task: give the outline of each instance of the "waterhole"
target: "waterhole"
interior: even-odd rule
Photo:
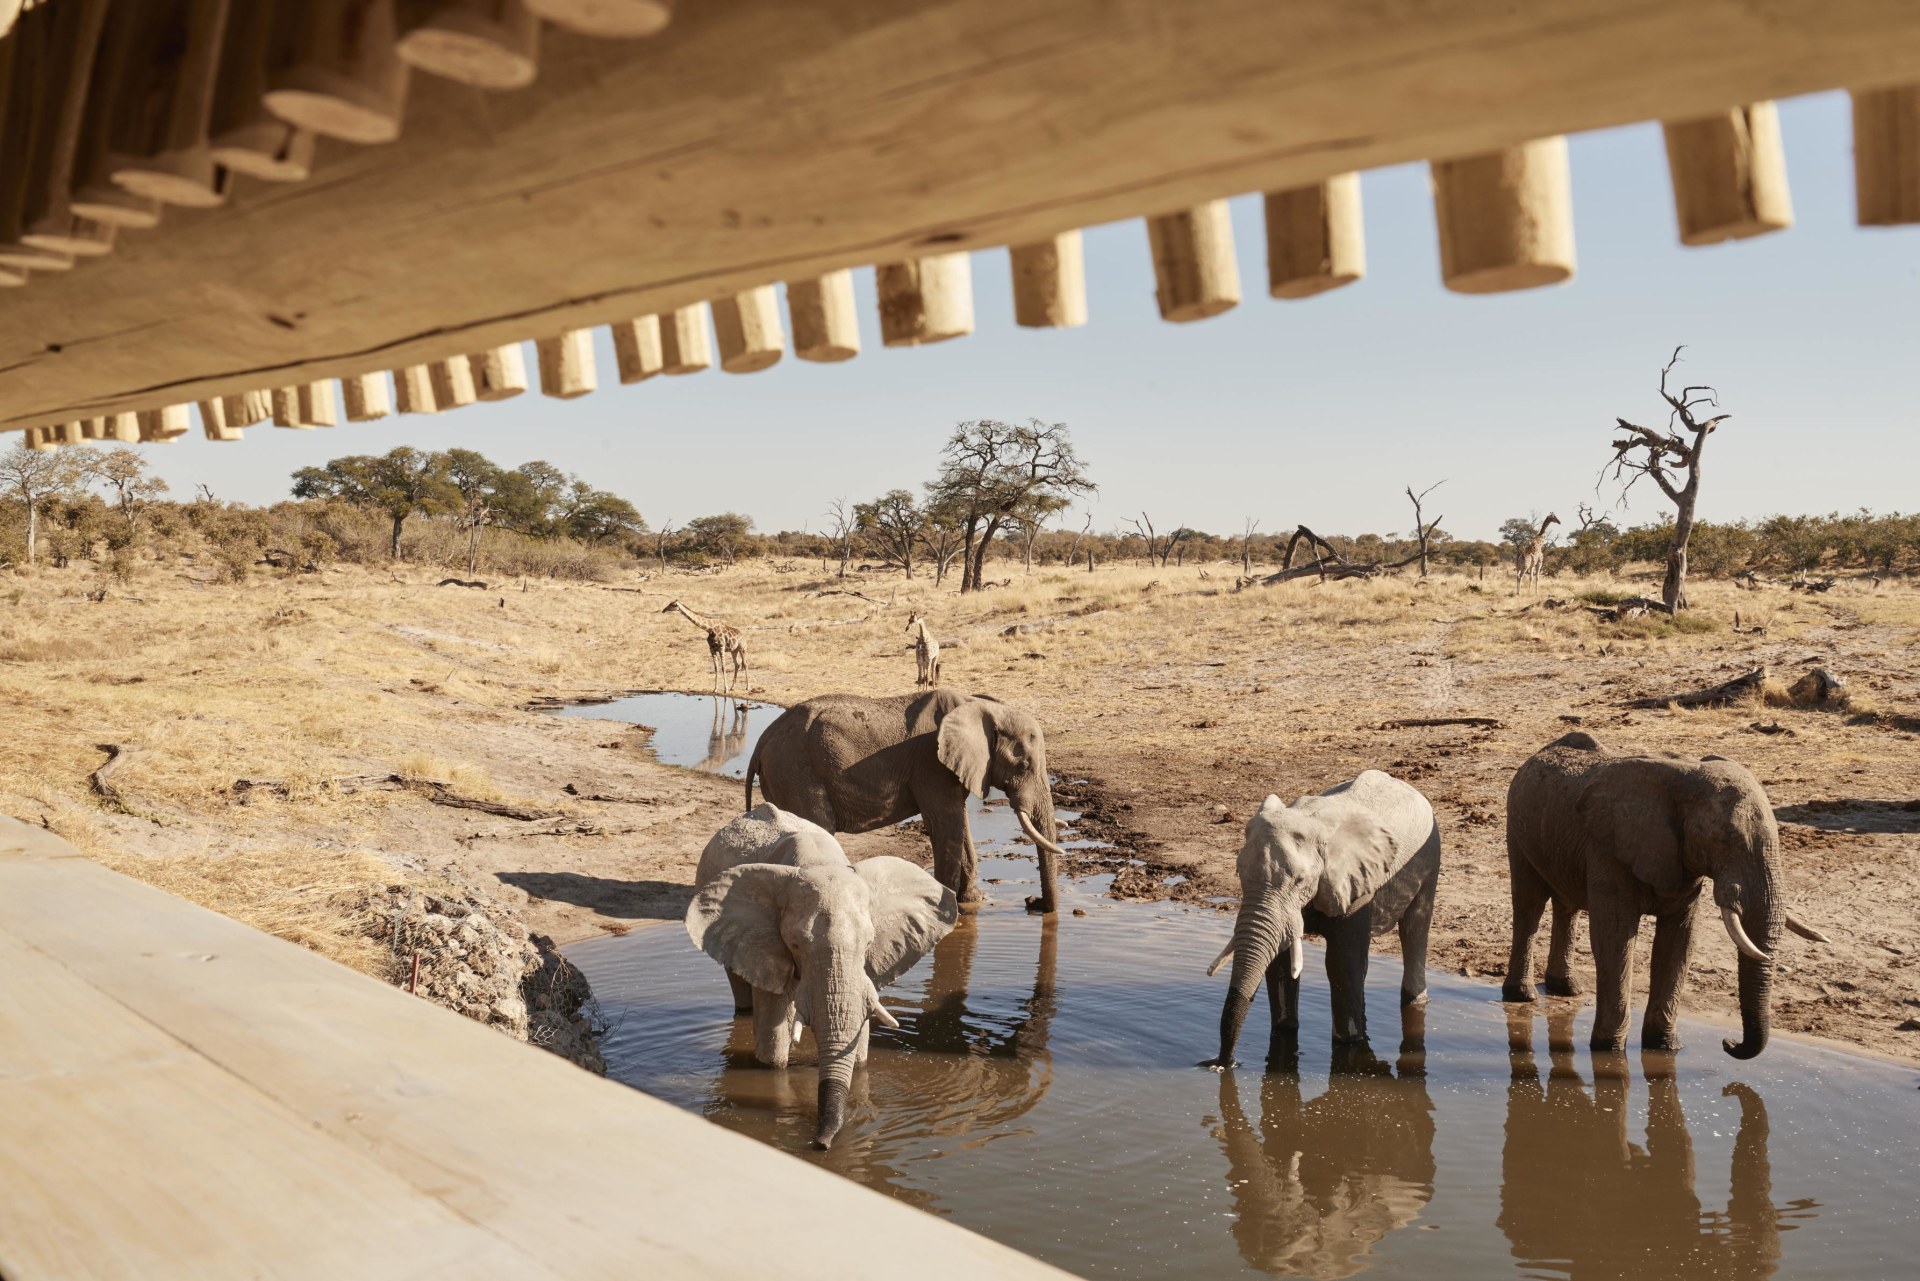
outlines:
[[[753,1063],[749,1022],[734,1018],[724,974],[671,923],[570,947],[613,1025],[603,1047],[613,1077],[844,1176],[1088,1277],[1352,1276],[1637,1278],[1904,1277],[1914,1273],[1920,1072],[1777,1037],[1759,1059],[1737,1064],[1717,1048],[1725,1029],[1683,1020],[1680,1055],[1594,1055],[1584,1048],[1591,1010],[1569,1000],[1507,1008],[1488,985],[1434,975],[1421,1052],[1401,1052],[1396,958],[1377,958],[1368,984],[1375,1051],[1333,1055],[1321,954],[1310,947],[1298,1054],[1265,1061],[1264,1001],[1256,1002],[1236,1071],[1220,1075],[1192,1066],[1215,1049],[1224,979],[1203,976],[1232,926],[1228,914],[1105,899],[1105,877],[1062,883],[1061,915],[1043,923],[1022,908],[1038,877],[1003,806],[974,816],[990,902],[884,995],[901,1028],[874,1030],[871,1062],[855,1080],[846,1125],[831,1152],[812,1153],[816,1076],[805,1056],[784,1072]]]
[[[644,692],[598,703],[570,705],[554,709],[558,715],[618,721],[650,727],[653,731],[649,746],[654,758],[663,764],[690,767],[737,779],[744,778],[753,745],[762,731],[786,709],[778,705],[737,698],[670,691]]]

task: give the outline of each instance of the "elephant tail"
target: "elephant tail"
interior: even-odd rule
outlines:
[[[745,807],[743,812],[751,812],[753,808],[754,781],[760,767],[760,745],[757,741],[746,769],[744,781],[744,797]]]

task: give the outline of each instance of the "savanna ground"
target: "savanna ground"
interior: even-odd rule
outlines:
[[[157,566],[134,587],[94,604],[79,572],[43,571],[0,591],[0,686],[10,710],[0,754],[0,811],[47,826],[106,864],[395,981],[405,962],[375,940],[368,922],[396,885],[481,885],[560,943],[682,915],[704,839],[741,806],[739,783],[649,761],[644,730],[529,710],[534,702],[657,688],[704,691],[710,682],[704,634],[661,608],[674,597],[744,629],[755,696],[786,704],[823,691],[909,691],[915,666],[904,632],[909,606],[924,607],[944,645],[944,683],[1028,705],[1045,724],[1064,805],[1086,810],[1081,832],[1111,841],[1116,894],[1230,906],[1241,823],[1269,791],[1290,799],[1376,766],[1417,784],[1434,800],[1446,844],[1433,964],[1467,975],[1499,976],[1508,944],[1503,798],[1510,773],[1529,753],[1578,724],[1612,747],[1723,753],[1752,767],[1778,807],[1790,903],[1835,938],[1830,948],[1786,940],[1776,1026],[1920,1061],[1920,781],[1920,589],[1907,580],[1843,582],[1824,596],[1696,582],[1692,616],[1605,624],[1579,608],[1579,593],[1651,591],[1647,582],[1548,580],[1539,596],[1515,597],[1506,575],[1230,588],[1237,566],[1078,571],[989,566],[1012,585],[966,597],[891,573],[836,580],[808,563],[784,574],[759,561],[722,572],[633,574],[617,585],[495,582],[486,591],[436,586],[437,572],[349,567],[214,586]],[[1781,685],[1820,665],[1849,679],[1850,708],[1624,709],[1625,700],[1709,686],[1765,663]],[[1733,1015],[1734,951],[1720,930],[1699,929],[1688,1002],[1698,1013]],[[438,804],[420,790],[354,789],[328,780],[392,774],[438,781],[457,796],[527,806],[528,819]],[[920,853],[910,830],[849,839],[853,852]],[[1499,727],[1379,728],[1387,720],[1467,715],[1497,718]],[[131,748],[104,798],[88,786],[106,742]],[[1733,633],[1734,610],[1765,634]],[[240,778],[280,785],[235,791]]]

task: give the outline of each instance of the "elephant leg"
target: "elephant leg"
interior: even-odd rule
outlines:
[[[793,1025],[794,1003],[789,996],[756,988],[752,990],[756,1059],[770,1067],[783,1068],[787,1066],[795,1038]]]
[[[754,990],[746,980],[729,970],[727,976],[733,995],[735,1014],[751,1012],[754,1005],[753,994]]]
[[[1269,997],[1272,1035],[1276,1041],[1296,1039],[1299,1025],[1299,979],[1292,974],[1290,952],[1283,952],[1270,963],[1265,973],[1265,981]]]
[[[1656,918],[1651,964],[1648,1006],[1643,1019],[1642,1050],[1672,1051],[1681,1048],[1676,1029],[1678,1007],[1683,992],[1694,927],[1696,896],[1680,910]]]
[[[972,841],[963,795],[960,803],[949,808],[938,804],[923,808],[923,818],[927,834],[932,846],[935,879],[953,891],[963,910],[977,910],[983,899],[977,884],[978,856]]]
[[[1403,958],[1403,973],[1399,1003],[1404,1007],[1423,1001],[1427,991],[1426,967],[1431,923],[1437,892],[1438,868],[1437,863],[1426,881],[1401,915],[1397,927]]]
[[[1334,1044],[1364,1043],[1367,1039],[1365,989],[1371,934],[1372,909],[1370,904],[1347,916],[1327,919],[1324,931]]]
[[[1571,971],[1571,957],[1574,927],[1578,914],[1578,910],[1555,899],[1552,905],[1552,926],[1546,976],[1544,986],[1546,992],[1551,995],[1567,997],[1581,994],[1581,987]]]
[[[1547,904],[1550,892],[1546,881],[1536,869],[1522,857],[1509,853],[1512,935],[1508,965],[1502,988],[1502,999],[1508,1001],[1532,1001],[1535,996],[1533,977],[1533,953],[1534,939]]]
[[[1590,939],[1596,962],[1596,1006],[1590,1048],[1596,1051],[1618,1051],[1624,1046],[1629,1010],[1633,960],[1633,946],[1639,927],[1639,911],[1626,896],[1597,892],[1590,897],[1588,910]]]

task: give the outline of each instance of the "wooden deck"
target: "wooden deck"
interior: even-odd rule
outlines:
[[[904,1264],[924,1278],[1059,1277],[1067,1274],[769,1149],[284,942],[99,867],[53,836],[0,817],[0,1277],[13,1281],[89,1278],[553,1278],[896,1277]]]

